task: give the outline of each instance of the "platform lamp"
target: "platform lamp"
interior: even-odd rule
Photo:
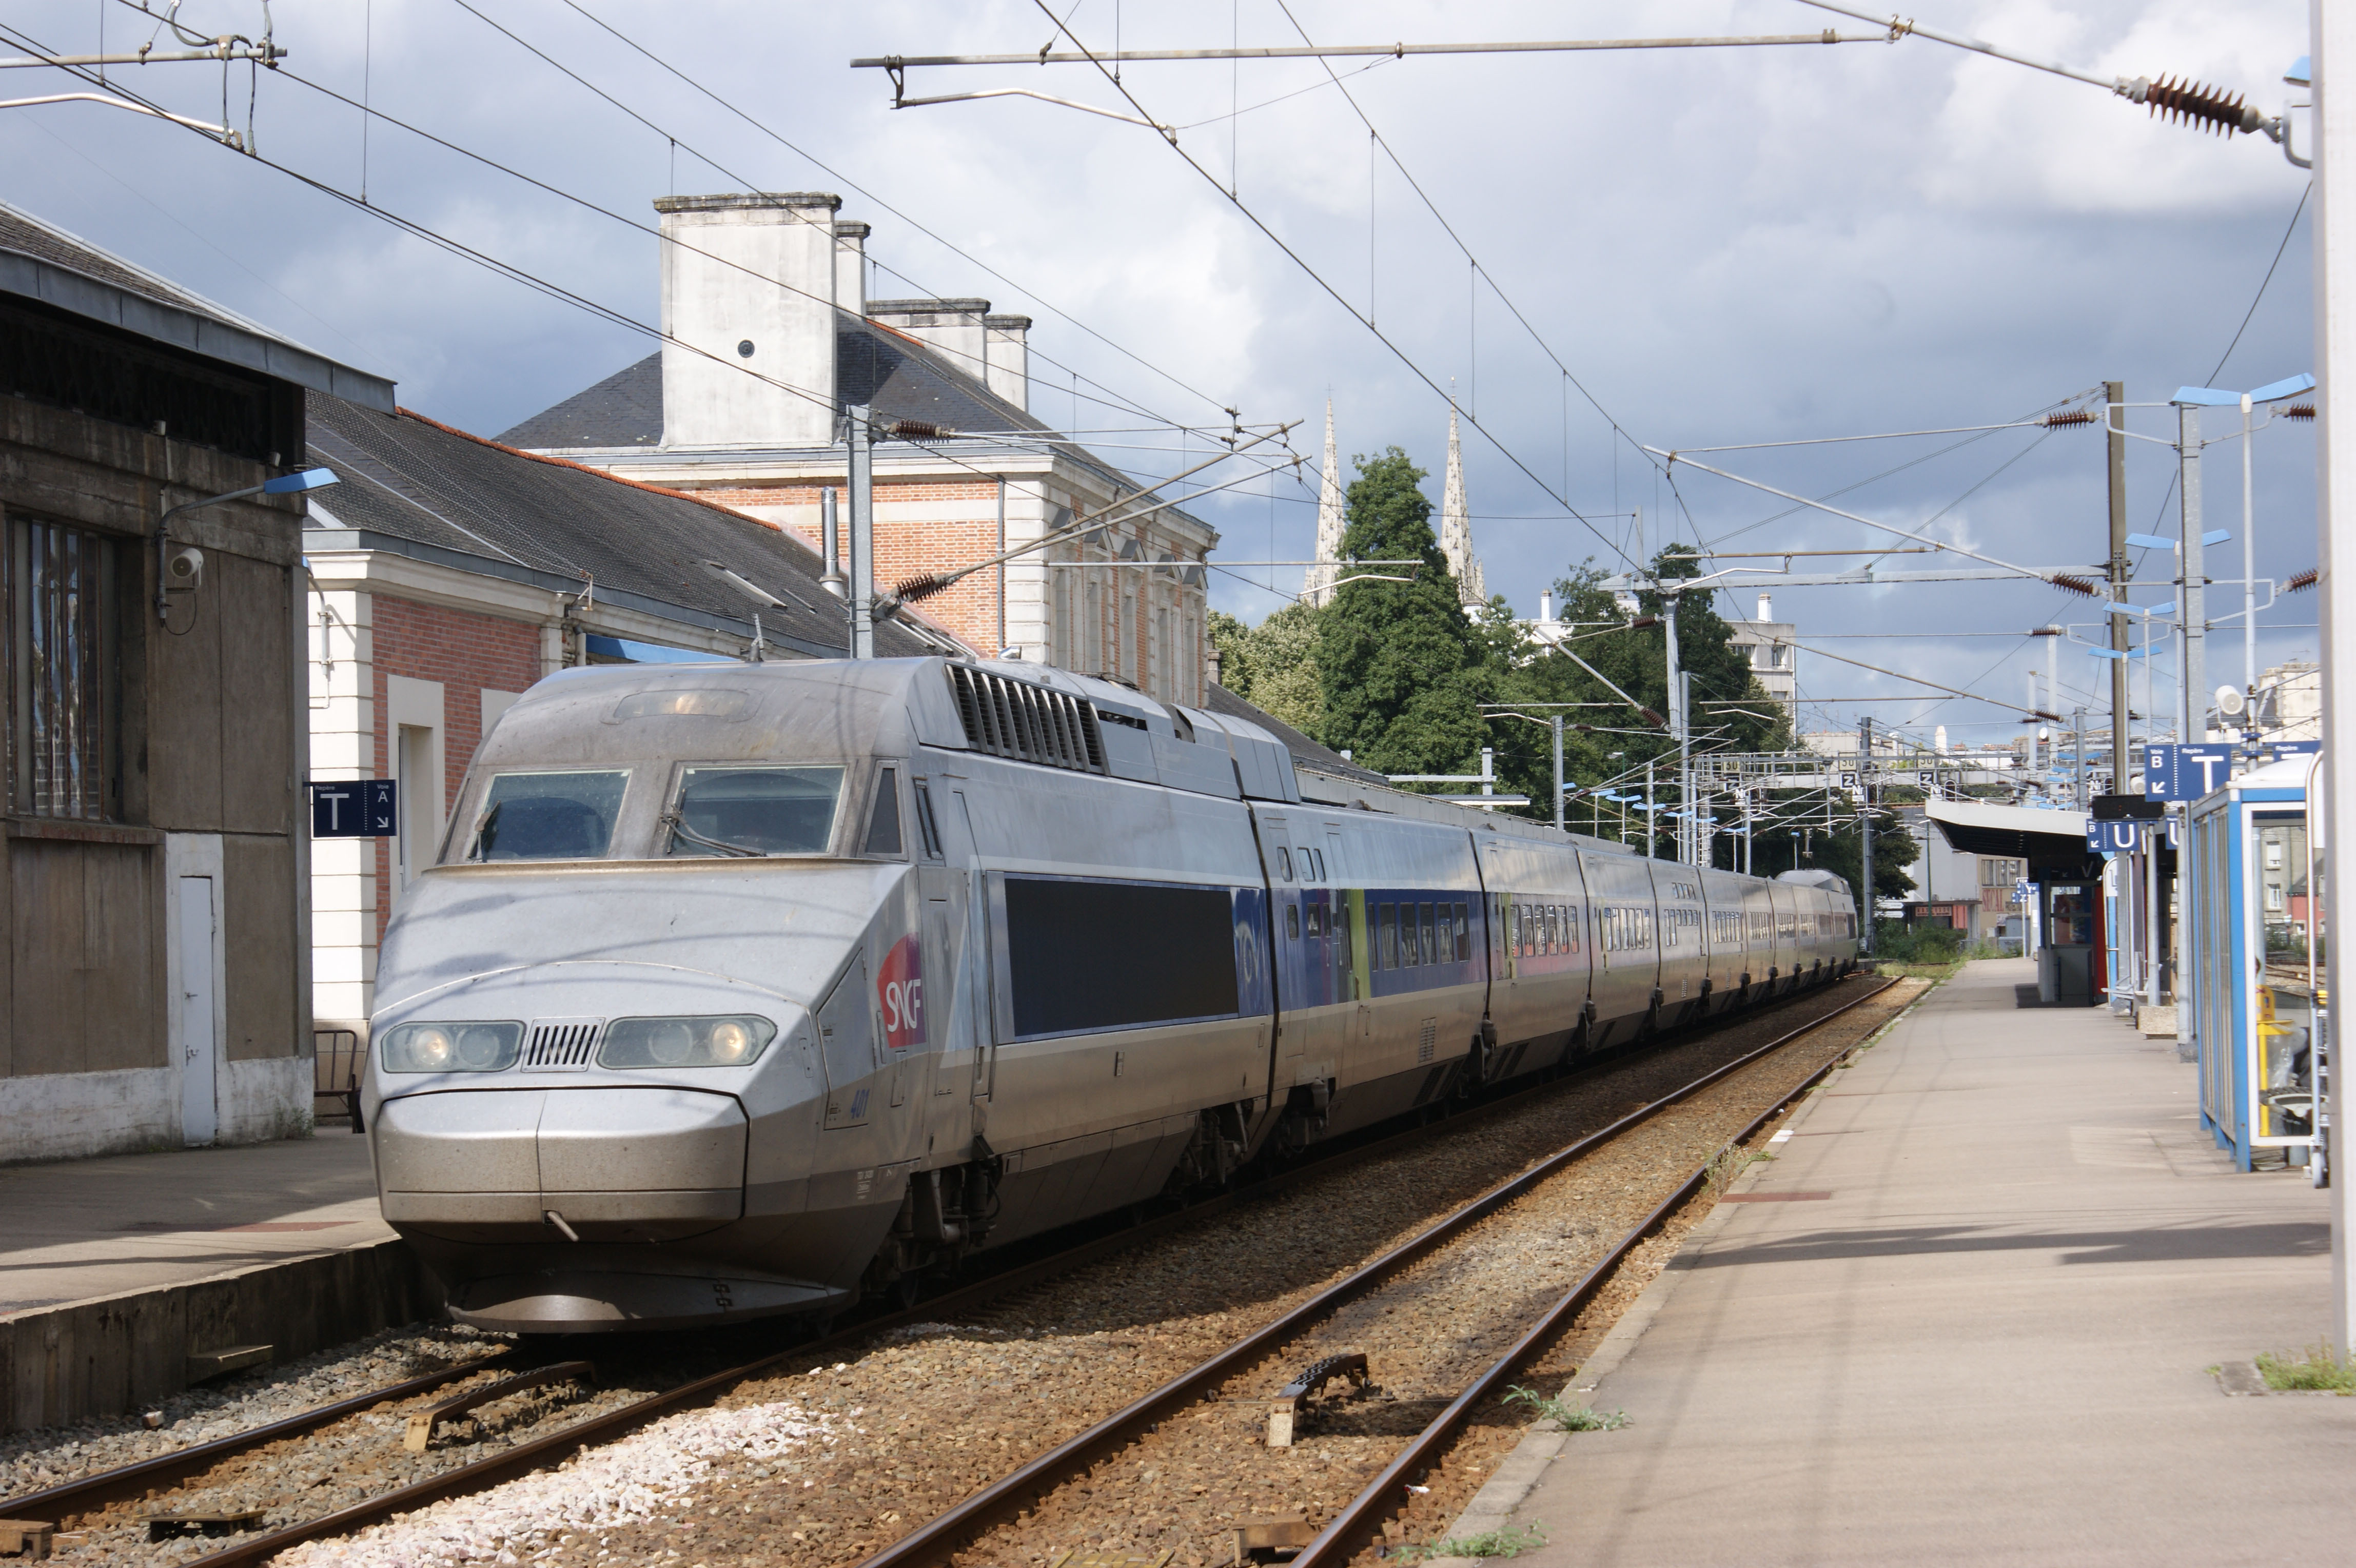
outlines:
[[[2257,674],[2256,660],[2253,472],[2252,448],[2253,413],[2254,405],[2277,403],[2314,390],[2318,383],[2313,374],[2303,373],[2244,392],[2201,387],[2180,387],[2170,401],[2179,407],[2238,407],[2242,421],[2244,606],[2242,614],[2244,649],[2244,767],[2254,766],[2256,741],[2254,714]],[[2187,710],[2202,700],[2202,693],[2188,686]]]
[[[156,531],[157,580],[155,603],[160,620],[168,618],[167,591],[176,575],[193,589],[201,575],[201,554],[192,548],[176,559],[170,555],[169,523],[175,515],[258,494],[273,495],[299,493],[340,483],[339,478],[332,469],[322,467],[284,475],[257,485],[186,503],[167,510],[160,518]]]

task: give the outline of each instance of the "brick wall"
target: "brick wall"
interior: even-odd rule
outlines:
[[[446,815],[482,736],[480,693],[483,689],[522,693],[540,678],[540,630],[535,625],[481,614],[408,602],[378,594],[371,604],[376,778],[392,777],[388,676],[441,682],[444,688],[444,777],[440,812]],[[380,838],[376,843],[378,888],[377,933],[380,942],[392,900],[383,895],[395,886],[392,841]]]

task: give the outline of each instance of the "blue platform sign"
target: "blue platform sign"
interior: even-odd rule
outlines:
[[[2202,797],[2227,782],[2237,747],[2230,743],[2153,744],[2146,747],[2145,794],[2149,799],[2190,801]]]
[[[388,837],[397,833],[397,787],[395,779],[315,782],[310,785],[312,803],[312,835],[313,839]]]
[[[2087,851],[2105,854],[2127,854],[2150,847],[2154,835],[2165,832],[2165,844],[2172,850],[2181,846],[2181,816],[2171,815],[2162,820],[2088,820],[2085,830]]]

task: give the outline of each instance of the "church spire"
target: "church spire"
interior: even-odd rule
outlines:
[[[1305,573],[1301,598],[1312,607],[1323,607],[1332,596],[1345,525],[1332,403],[1329,397],[1326,409],[1322,474],[1314,563]]]
[[[1487,603],[1481,562],[1475,557],[1463,478],[1458,412],[1451,400],[1441,521],[1438,542],[1459,588],[1460,601],[1470,607]]]

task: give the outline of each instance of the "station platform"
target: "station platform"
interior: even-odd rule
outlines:
[[[345,1133],[325,1133],[310,1138],[240,1146],[180,1150],[0,1168],[0,1315],[193,1281],[231,1270],[391,1240],[393,1233],[380,1218],[366,1139]]]
[[[2339,1499],[2356,1467],[2356,1401],[2321,1393],[2231,1398],[2211,1369],[2318,1342],[2329,1308],[2327,1199],[2300,1171],[2239,1175],[2198,1125],[2193,1068],[2102,1008],[2022,1008],[2015,988],[2034,982],[2029,961],[1972,962],[1796,1110],[1772,1162],[1756,1163],[1581,1369],[1565,1400],[1630,1419],[1614,1432],[1530,1434],[1449,1533],[1544,1524],[1548,1543],[1524,1552],[1520,1564],[1885,1564],[1894,1562],[2129,1564],[2340,1560],[2347,1531]]]
[[[0,1168],[0,1434],[136,1411],[219,1370],[228,1351],[259,1352],[262,1364],[288,1360],[376,1330],[439,1315],[440,1289],[380,1217],[365,1139],[332,1131],[306,1139]]]

